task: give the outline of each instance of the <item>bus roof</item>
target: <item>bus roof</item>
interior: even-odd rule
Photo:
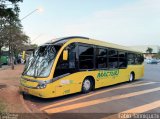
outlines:
[[[90,39],[86,37],[76,36],[72,36],[70,37],[66,37],[53,39],[48,42],[44,43],[47,44],[54,44],[52,43],[57,44],[55,43],[59,44],[58,43],[60,44],[63,43],[63,44],[70,40],[75,38],[88,39],[88,40]]]
[[[57,38],[59,39],[50,40],[52,41],[45,43],[48,44],[54,44],[58,45],[59,44],[63,44],[70,41],[71,42],[77,42],[89,44],[101,46],[105,47],[109,47],[110,48],[123,50],[128,51],[140,53],[142,53],[141,51],[135,50],[129,47],[116,44],[103,41],[92,39],[86,37],[76,36],[71,36],[72,37]]]

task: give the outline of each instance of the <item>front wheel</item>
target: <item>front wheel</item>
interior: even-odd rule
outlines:
[[[130,75],[129,82],[135,81],[134,80],[134,76],[132,72]]]
[[[83,81],[82,88],[82,93],[87,93],[91,91],[92,87],[92,83],[90,79],[88,78],[87,78]]]

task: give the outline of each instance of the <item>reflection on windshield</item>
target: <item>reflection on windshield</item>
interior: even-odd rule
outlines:
[[[32,53],[28,59],[27,59],[25,67],[23,74],[24,75],[32,76],[37,77],[47,77],[49,74],[52,67],[52,65],[54,61],[56,54],[58,51],[58,49],[57,51],[55,47],[57,46],[51,45],[43,45],[45,46],[40,46],[33,54]]]

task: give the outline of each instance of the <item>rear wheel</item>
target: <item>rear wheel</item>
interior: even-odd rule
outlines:
[[[135,81],[134,80],[134,74],[132,72],[130,75],[129,82]]]
[[[83,82],[82,87],[82,91],[83,93],[87,93],[91,91],[93,85],[91,84],[93,84],[91,80],[88,78],[86,78]]]

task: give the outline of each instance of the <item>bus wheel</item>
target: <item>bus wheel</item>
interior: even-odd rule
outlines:
[[[90,79],[88,78],[87,78],[83,81],[82,88],[82,93],[87,93],[91,91],[92,87],[92,83]]]
[[[129,82],[135,81],[134,80],[134,75],[135,74],[131,73],[130,74]]]

